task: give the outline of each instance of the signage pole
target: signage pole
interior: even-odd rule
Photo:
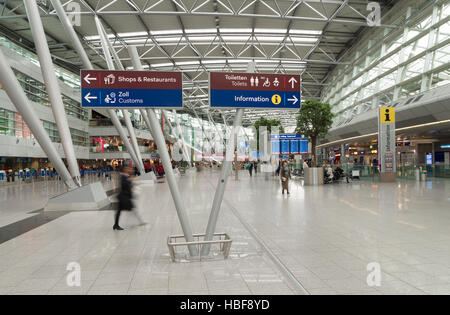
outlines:
[[[148,116],[152,135],[158,147],[158,148],[171,192],[175,206],[184,235],[187,242],[193,242],[194,240],[192,230],[187,213],[179,189],[172,167],[170,157],[167,149],[165,140],[154,109],[148,109]],[[129,46],[128,49],[135,70],[141,70],[143,69],[137,50],[135,46]],[[191,257],[198,257],[198,250],[193,244],[188,247]]]
[[[232,170],[232,164],[233,156],[235,148],[235,143],[234,138],[237,132],[237,130],[242,124],[245,109],[237,109],[232,132],[231,130],[230,139],[227,145],[226,151],[221,173],[215,195],[209,220],[206,231],[205,241],[211,241],[213,238],[215,232],[220,210],[224,195],[225,190],[229,175]],[[209,255],[210,249],[210,245],[203,245],[201,252],[201,256],[205,256]],[[256,70],[256,66],[255,62],[250,62],[248,66],[247,73],[254,73]]]
[[[396,121],[395,108],[389,107],[380,107],[378,115],[379,119],[379,140],[378,145],[379,159],[381,168],[380,173],[380,178],[381,182],[396,182]]]

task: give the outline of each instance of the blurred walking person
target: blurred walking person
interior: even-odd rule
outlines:
[[[249,166],[248,164],[248,170],[251,178],[253,176],[254,164],[253,162],[250,162]]]
[[[291,171],[287,161],[285,161],[282,166],[280,172],[281,179],[282,185],[282,194],[284,195],[285,190],[286,190],[288,195],[290,195],[289,186],[289,182],[291,178]]]
[[[118,197],[119,205],[118,203],[118,208],[115,215],[115,223],[112,230],[117,230],[119,231],[124,230],[119,224],[120,216],[122,211],[133,211],[134,207],[132,197],[132,180],[133,168],[129,167],[130,166],[125,166],[122,170],[121,174],[120,183],[120,191]],[[137,212],[135,210],[134,213],[141,225],[145,224],[144,223]]]

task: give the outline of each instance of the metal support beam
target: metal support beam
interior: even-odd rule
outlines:
[[[215,232],[220,210],[229,176],[232,170],[232,163],[234,152],[236,147],[235,138],[238,128],[242,126],[242,122],[245,111],[244,109],[237,109],[232,131],[227,145],[224,162],[215,195],[209,220],[206,231],[205,241],[211,241]],[[201,256],[205,256],[209,255],[210,249],[210,245],[203,245],[201,252]],[[247,73],[254,73],[256,70],[256,66],[255,62],[250,62],[248,66]]]
[[[177,115],[177,113],[174,109],[173,114],[175,118],[177,126],[177,128],[173,128],[173,127],[168,116],[168,112],[165,110],[161,110],[161,114],[165,119],[168,123],[168,125],[172,135],[178,139],[182,144],[182,151],[184,159],[189,163],[189,167],[191,167],[190,162],[189,154],[188,151],[187,146],[182,135],[181,127],[179,125],[179,121]]]
[[[130,114],[128,110],[122,110],[122,112],[127,129],[130,136],[133,147],[137,158],[140,164],[136,166],[141,170],[140,173],[143,174],[145,173],[145,170],[142,157],[135,132],[134,133],[134,128],[131,121]]]
[[[24,2],[35,45],[39,59],[41,71],[46,85],[46,89],[51,105],[62,144],[68,164],[70,173],[76,184],[81,187],[81,175],[76,157],[70,130],[67,118],[58,80],[55,74],[55,70],[53,64],[44,29],[37,4],[35,0],[34,0]]]
[[[141,174],[145,173],[145,171],[141,165],[140,161],[133,147],[128,140],[128,136],[126,135],[114,110],[110,109],[109,108],[108,112],[112,121],[119,133],[127,149],[128,150],[133,161],[138,168]],[[110,70],[114,70],[115,69],[114,65],[108,45],[109,42],[105,35],[104,31],[98,16],[95,16],[95,21],[98,33],[100,37],[105,58],[107,63]],[[124,116],[125,122],[127,121]],[[130,136],[131,139],[131,133]]]
[[[187,162],[189,163],[189,167],[191,167],[191,158],[188,149],[186,145],[185,140],[183,136],[182,130],[177,112],[176,110],[173,110],[173,115],[174,115],[177,128],[176,127],[177,133],[177,138],[181,141],[183,148],[183,153]]]
[[[123,109],[122,112],[124,119],[131,141],[136,157],[138,160],[137,166],[141,174],[145,173],[144,163],[143,165],[142,156],[138,144],[135,132],[131,120],[130,115],[128,110]],[[97,16],[96,18],[96,24],[101,30],[103,35],[102,40],[104,40],[112,55],[119,70],[123,71],[125,70],[118,55],[113,46],[109,40],[108,36],[101,22]],[[114,65],[112,63],[107,65],[112,71],[114,66]]]
[[[83,63],[84,68],[88,70],[92,70],[94,69],[86,52],[83,47],[79,38],[74,30],[72,25],[59,0],[51,0],[52,4],[55,9],[57,14],[73,45]],[[118,118],[114,110],[110,109],[109,108],[108,113],[112,122],[119,134],[130,155],[132,160],[138,165],[137,162],[138,160],[134,153],[134,151],[128,140],[128,136],[126,135]],[[105,51],[105,57],[109,54]],[[100,31],[99,34],[101,36]]]
[[[0,51],[0,83],[19,112],[44,151],[70,191],[77,187],[50,138],[39,119],[37,114],[31,105],[20,84],[14,74],[1,50]]]
[[[210,112],[208,112],[208,117],[210,122],[214,127],[215,128],[218,135],[219,135],[220,139],[225,147],[226,144],[225,139],[224,139],[222,131],[217,127],[217,125],[214,120]]]
[[[71,40],[71,42],[74,46],[74,48],[77,52],[83,64],[86,69],[93,69],[90,60],[88,56],[85,52],[83,47],[72,25],[72,24],[59,0],[50,0],[55,11],[63,26],[63,27],[69,36]]]
[[[212,149],[213,151],[214,147],[209,136],[205,133],[204,128],[203,120],[199,118],[198,114],[195,109],[196,108],[192,108],[193,111],[195,116],[201,127],[202,134],[203,138],[202,145],[205,138],[208,142],[210,146],[211,156],[212,154]],[[214,160],[218,163],[220,162],[212,158],[212,156],[210,158],[210,162],[212,165],[212,160]]]
[[[168,123],[167,125],[169,126],[170,131],[172,135],[176,137],[176,133],[168,117],[168,114],[166,110],[161,110],[161,114]]]
[[[236,132],[241,125],[244,113],[244,109],[237,109],[236,116],[234,122],[233,129],[231,133],[230,138],[227,145],[225,157],[217,189],[215,195],[211,212],[206,232],[205,241],[211,241],[215,232],[220,210],[224,195],[228,179],[232,169],[232,162],[235,149],[235,142],[234,140]],[[210,249],[210,245],[206,245],[202,247],[202,256],[208,256]]]
[[[184,235],[187,242],[193,242],[194,240],[192,230],[186,210],[179,189],[175,175],[172,168],[171,161],[163,134],[154,109],[148,109],[147,111],[153,137],[158,148],[166,175],[169,186]],[[143,70],[136,47],[129,45],[128,50],[134,66],[135,70]],[[191,257],[198,257],[198,249],[192,245],[188,247]]]

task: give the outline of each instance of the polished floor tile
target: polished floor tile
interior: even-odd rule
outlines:
[[[396,184],[382,184],[369,181],[319,187],[304,187],[300,181],[292,181],[291,196],[281,196],[279,179],[260,175],[250,179],[243,171],[238,182],[230,178],[216,230],[228,233],[233,239],[229,260],[171,263],[166,243],[168,236],[182,233],[167,184],[141,185],[136,189],[136,203],[140,214],[148,224],[141,227],[132,213],[124,212],[120,222],[126,230],[120,233],[112,231],[113,211],[73,212],[34,229],[0,245],[0,294],[66,294],[70,295],[91,294],[156,294],[239,294],[299,294],[280,266],[273,262],[273,254],[310,294],[450,294],[450,217],[448,213],[450,181],[436,180],[432,186],[408,181],[401,181]],[[180,179],[180,189],[194,232],[201,233],[206,227],[218,174],[208,170],[193,176],[185,176]],[[35,184],[25,187],[0,187],[0,197],[10,205],[9,209],[0,208],[0,226],[24,219],[51,195],[59,192],[61,188]],[[69,287],[67,283],[68,267],[72,262],[80,266],[81,287]],[[380,266],[381,286],[368,286],[373,264]],[[29,200],[34,197],[37,201],[32,207]],[[270,251],[266,251],[260,244],[265,244]],[[11,206],[17,201],[17,207]]]

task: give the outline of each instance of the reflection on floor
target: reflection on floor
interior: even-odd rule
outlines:
[[[230,259],[222,261],[173,264],[169,261],[166,236],[181,233],[175,210],[166,184],[139,187],[137,205],[148,226],[136,226],[135,218],[129,213],[123,214],[122,225],[127,229],[122,232],[112,232],[113,213],[108,211],[71,213],[0,245],[0,294],[295,294],[299,293],[243,224],[244,222],[262,240],[310,294],[450,294],[450,217],[449,213],[450,181],[439,181],[420,183],[406,181],[395,184],[382,184],[367,182],[358,182],[320,187],[302,187],[301,182],[292,182],[291,196],[282,196],[278,180],[260,175],[251,179],[243,173],[238,182],[230,179],[217,230],[227,232],[234,240]],[[180,179],[180,187],[195,232],[203,232],[207,222],[218,174],[208,170],[195,176],[185,176]],[[80,263],[82,286],[74,288],[67,286],[67,265],[72,262]],[[370,273],[366,268],[373,263],[381,266],[381,287],[370,287],[366,281]]]

